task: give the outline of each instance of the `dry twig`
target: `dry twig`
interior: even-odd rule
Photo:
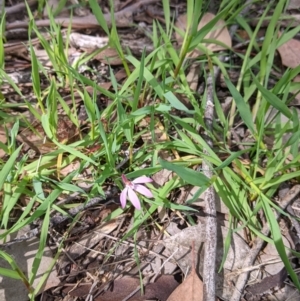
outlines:
[[[157,0],[139,1],[119,11],[114,14],[116,25],[118,27],[130,27],[133,22],[133,16],[136,12],[136,11],[141,9],[141,7],[149,4],[157,2]],[[71,22],[72,24],[72,29],[79,29],[96,28],[100,27],[96,17],[93,15],[86,15],[88,16],[80,17],[69,18],[59,17],[55,18],[55,22],[63,27],[68,27]],[[22,22],[16,22],[6,25],[6,30],[10,30],[20,28],[26,28],[30,25],[28,21]],[[43,27],[50,26],[52,21],[48,19],[43,20],[39,20],[35,21],[36,27]],[[112,18],[110,13],[107,13],[103,15],[108,27],[111,27],[111,22]]]
[[[215,198],[215,192],[212,184],[205,192],[205,209],[204,211],[206,215],[206,236],[205,251],[203,267],[203,285],[204,283],[203,298],[204,301],[215,301],[215,276],[216,254],[216,250],[217,244],[216,240],[217,236],[216,205]],[[209,147],[213,146],[212,140],[210,137],[210,133],[212,133],[213,127],[214,104],[213,89],[214,80],[220,75],[220,68],[214,66],[213,70],[213,74],[210,72],[207,79],[207,98],[204,116],[207,134],[205,135],[206,141]],[[202,167],[204,175],[211,179],[213,175],[211,167],[207,161],[203,159]],[[248,12],[251,1],[248,0],[244,9],[241,13],[242,16]],[[238,26],[233,26],[230,31],[231,37],[235,32]],[[226,57],[221,57],[220,60],[224,62]],[[204,153],[208,156],[208,151],[204,149]]]
[[[215,199],[215,192],[212,184],[205,192],[205,209],[204,211],[206,215],[206,235],[205,249],[203,269],[203,300],[208,301],[215,301],[215,276],[216,254],[216,248],[217,244],[216,240],[217,236],[216,208]],[[210,73],[207,79],[207,99],[204,118],[207,133],[206,131],[205,135],[207,144],[211,147],[213,146],[212,138],[211,140],[210,135],[211,131],[212,133],[213,121],[214,108],[213,91],[213,77]],[[202,167],[204,175],[210,179],[212,178],[213,174],[211,167],[207,161],[208,160],[203,160]],[[204,154],[209,155],[208,151],[204,148]]]

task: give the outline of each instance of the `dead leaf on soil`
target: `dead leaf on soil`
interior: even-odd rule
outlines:
[[[162,186],[172,178],[173,176],[172,177],[173,172],[169,170],[165,169],[163,169],[153,175],[152,178],[154,182],[160,186]]]
[[[222,43],[230,49],[232,45],[232,41],[228,30],[223,20],[219,20],[215,26],[213,31],[207,34],[204,38],[205,39],[215,40]],[[203,16],[198,26],[198,31],[202,28],[212,20],[216,16],[211,13],[207,13],[203,15]],[[182,15],[177,19],[176,26],[184,32],[186,31],[186,27],[187,21],[186,22],[187,15]],[[214,52],[227,49],[227,48],[218,44],[212,43],[204,43],[205,47]],[[179,45],[181,45],[183,41],[183,37],[176,32],[176,38]],[[200,50],[196,49],[191,54],[192,58],[193,57],[203,54]]]
[[[76,160],[72,162],[65,167],[60,170],[60,175],[64,177],[65,177],[76,170],[78,170],[80,168],[80,164],[79,160]]]
[[[193,244],[194,242],[199,264],[197,268],[197,272],[201,276],[203,269],[204,250],[205,234],[205,223],[199,222],[198,225],[184,229],[178,232],[174,229],[172,230],[167,228],[168,233],[173,234],[170,238],[165,238],[163,242],[169,252],[166,256],[173,254],[173,257],[182,271],[186,272],[193,266],[190,255],[192,242]],[[249,247],[241,237],[237,234],[233,232],[231,239],[231,244],[223,268],[222,273],[216,273],[216,293],[219,298],[229,300],[232,293],[233,286],[227,285],[228,282],[236,280],[236,276],[227,277],[227,274],[232,271],[242,267],[245,256],[249,251]],[[223,242],[228,233],[228,228],[222,226],[218,231],[217,236],[217,266],[220,266],[223,254]]]
[[[94,182],[93,179],[92,175],[93,171],[91,167],[88,167],[81,171],[81,173],[75,178],[77,186],[87,191],[91,188]],[[75,160],[63,168],[59,170],[60,169],[56,170],[59,172],[59,176],[65,177],[71,173],[72,172],[79,170],[80,166],[80,162],[79,160]]]
[[[279,272],[284,268],[284,264],[280,259],[280,257],[276,248],[275,245],[271,244],[267,244],[263,251],[260,255],[260,261],[265,263],[273,261],[275,262],[273,264],[269,264],[264,267],[264,272],[265,272],[269,275],[275,275]],[[283,242],[287,249],[291,249],[291,245],[288,239],[284,236],[282,236],[282,238]],[[292,255],[289,252],[288,255]],[[278,262],[275,261],[277,260]]]
[[[298,10],[300,6],[300,0],[290,0],[287,8],[289,10],[296,9]]]
[[[277,274],[268,276],[259,282],[249,286],[245,289],[253,295],[260,295],[271,289],[275,287],[281,287],[287,276],[287,272],[284,266]]]
[[[283,65],[287,67],[294,68],[298,67],[300,64],[300,41],[299,41],[295,39],[291,39],[279,47],[277,49],[280,55],[282,62]]]
[[[177,287],[169,297],[166,301],[179,301],[177,300],[186,301],[202,301],[203,299],[203,284],[202,282],[197,275],[195,268],[192,268],[192,271],[182,284]]]
[[[122,61],[116,49],[112,48],[107,48],[105,49],[94,56],[93,58],[100,61],[102,63],[110,65],[121,65],[122,63]]]
[[[277,49],[280,55],[282,62],[283,65],[290,68],[295,68],[299,66],[300,64],[300,41],[299,41],[295,39],[291,39],[279,47]],[[294,104],[292,105],[297,105],[300,101],[300,94],[298,93],[298,89],[294,90],[290,90],[291,93],[296,94],[295,99],[292,103]],[[296,76],[293,81],[295,82],[299,82],[300,81],[300,77]]]
[[[130,298],[125,300],[132,301],[136,301],[153,300],[157,299],[162,301],[166,301],[168,297],[171,293],[179,285],[174,279],[173,275],[162,275],[156,282],[145,285],[145,294],[141,296],[141,292],[139,291]],[[127,297],[141,285],[139,279],[130,277],[125,277],[114,281],[111,290],[107,291],[102,295],[95,298],[95,301],[112,301],[110,300],[119,301],[123,300]]]
[[[13,245],[4,247],[4,251],[11,255],[17,263],[18,267],[29,277],[32,270],[33,263],[39,247],[39,238],[35,237],[34,238],[17,243]],[[0,275],[0,301],[11,301],[28,300],[28,291],[22,281]],[[46,246],[43,252],[42,259],[37,273],[32,286],[36,287],[48,271],[53,259],[53,255],[51,249]],[[50,272],[48,279],[41,289],[40,293],[60,284],[60,280],[54,267]],[[8,241],[24,234],[31,229],[29,226],[25,226],[22,230],[12,234],[7,237]],[[10,265],[2,259],[0,259],[0,266],[3,268],[11,269]],[[2,229],[0,233],[3,233]]]

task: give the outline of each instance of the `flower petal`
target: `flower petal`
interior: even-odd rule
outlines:
[[[137,195],[131,187],[128,187],[128,195],[129,199],[135,208],[139,210],[141,209],[140,201]]]
[[[122,191],[120,195],[120,200],[121,206],[123,209],[126,205],[126,203],[127,193],[129,188],[126,186]]]
[[[139,183],[146,183],[154,181],[150,178],[146,176],[142,176],[140,177],[139,177],[132,181],[132,183],[136,184]]]
[[[121,176],[121,177],[124,184],[125,185],[129,184],[130,182],[123,173]]]
[[[149,198],[153,198],[153,194],[152,193],[149,189],[142,185],[136,184],[135,186],[135,190],[141,194]]]

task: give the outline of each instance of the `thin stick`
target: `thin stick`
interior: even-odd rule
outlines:
[[[203,268],[203,301],[215,301],[216,296],[215,287],[215,270],[216,264],[217,232],[216,209],[215,192],[212,184],[205,192],[204,198],[205,202],[206,228],[206,235],[205,250]],[[220,75],[220,68],[214,66],[213,70],[213,74],[210,72],[207,79],[207,95],[206,106],[204,115],[204,119],[206,127],[205,139],[210,148],[214,147],[210,135],[213,130],[214,102],[213,92],[214,80]],[[213,175],[212,169],[207,160],[203,160],[202,166],[203,174],[211,179]],[[242,16],[247,13],[250,7],[249,4],[253,1],[248,0],[245,7],[241,13]],[[230,31],[232,37],[238,26],[233,26]],[[224,62],[226,58],[221,56],[220,60]],[[204,149],[204,154],[209,155],[208,151]]]
[[[130,19],[133,19],[133,15],[138,11],[140,11],[143,6],[157,2],[157,0],[141,0],[129,6],[122,9],[121,11],[115,12],[115,21],[117,27],[128,27],[134,22]],[[72,29],[77,29],[96,28],[100,27],[96,17],[91,14],[84,17],[75,17],[71,19],[68,17],[58,17],[54,19],[55,23],[59,24],[63,27],[68,27],[71,22],[72,24]],[[30,22],[25,22],[14,22],[6,25],[6,30],[10,30],[20,28],[28,28]],[[35,21],[35,25],[38,27],[43,27],[50,26],[52,21],[48,19],[40,20]],[[111,17],[110,13],[102,14],[109,28],[112,26]]]
[[[206,235],[205,248],[203,270],[203,300],[208,301],[215,301],[215,268],[216,264],[217,230],[216,211],[215,192],[212,184],[205,192],[205,210],[204,210],[206,217]],[[207,98],[204,119],[206,127],[206,141],[210,148],[214,145],[209,135],[213,129],[214,100],[213,99],[213,78],[210,72],[207,81]],[[207,161],[208,160],[203,160],[202,166],[203,174],[210,179],[212,178],[213,174],[211,167]],[[209,155],[208,151],[205,149],[203,149],[204,154]]]

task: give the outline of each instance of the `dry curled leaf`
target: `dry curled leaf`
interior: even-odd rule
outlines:
[[[205,39],[215,40],[224,44],[229,48],[232,46],[232,41],[228,30],[223,20],[219,20],[214,27],[214,30],[208,33],[204,38]],[[207,13],[203,15],[198,26],[198,31],[202,28],[212,20],[216,16],[211,13]],[[177,20],[176,25],[178,28],[185,32],[187,24],[187,15],[181,15]],[[213,52],[226,49],[227,48],[219,44],[211,43],[204,43],[204,46]],[[181,45],[183,41],[183,37],[176,32],[176,38],[179,45]],[[192,54],[193,57],[203,54],[199,49],[195,49]]]

